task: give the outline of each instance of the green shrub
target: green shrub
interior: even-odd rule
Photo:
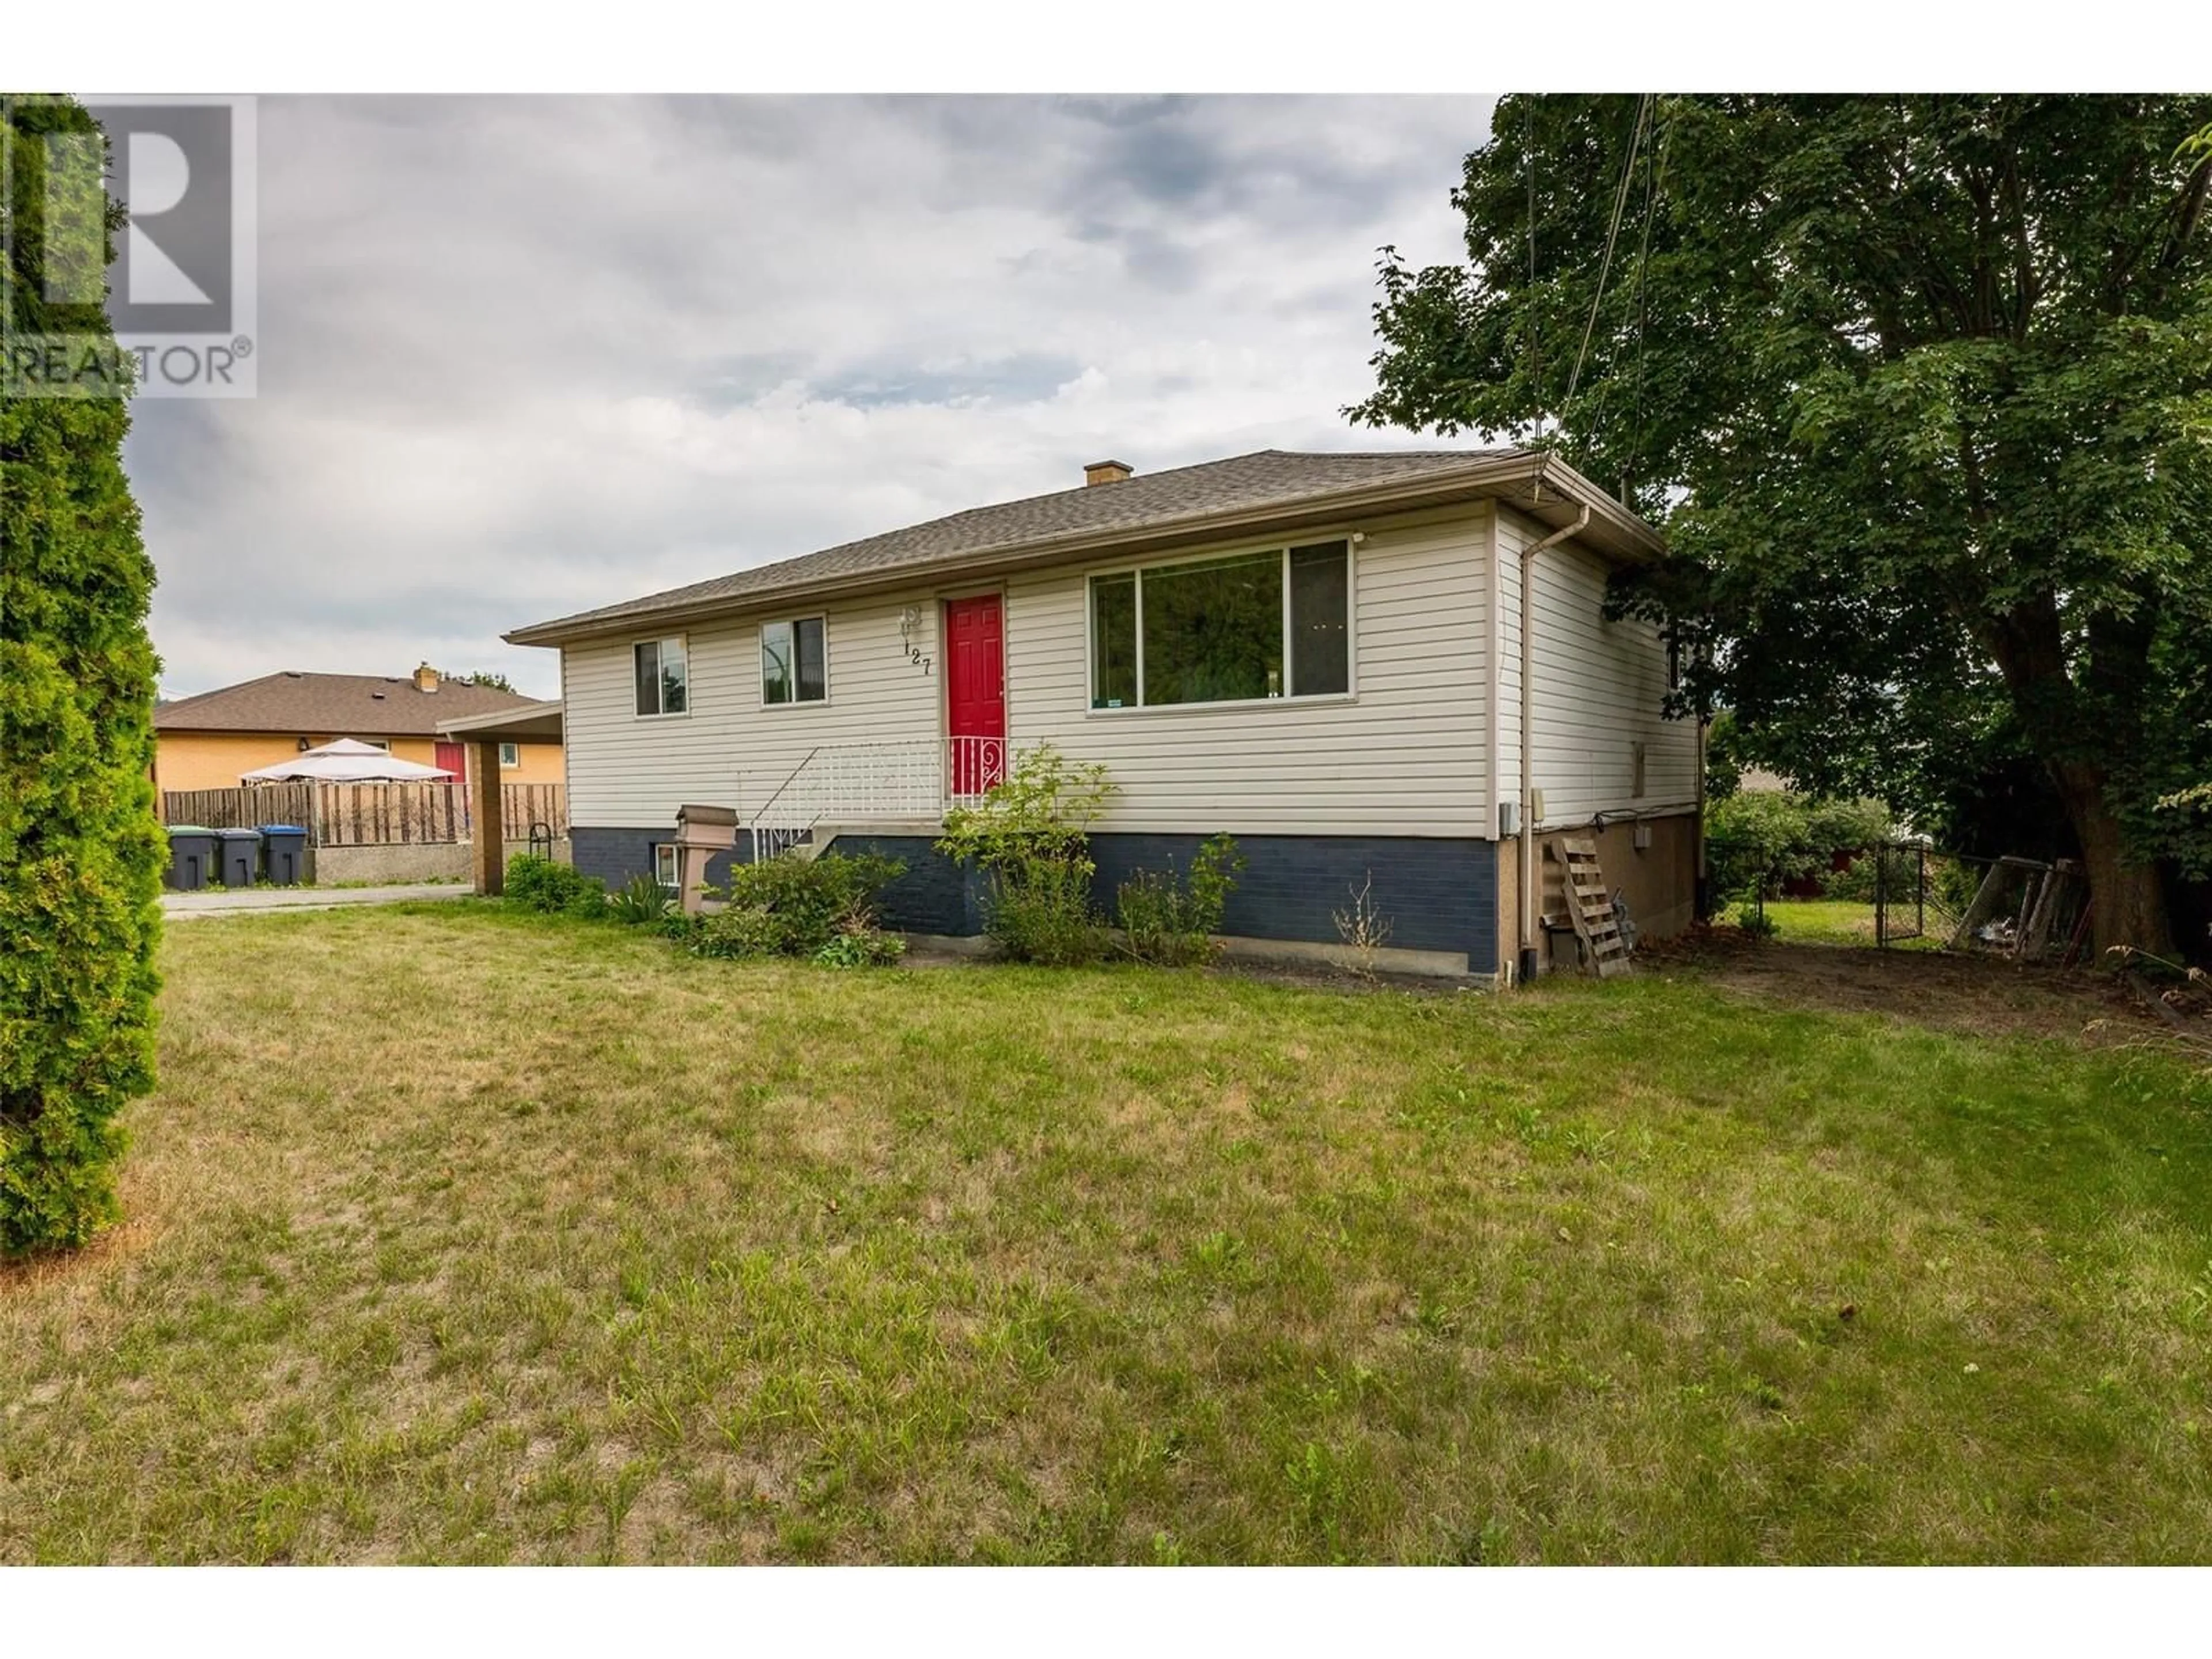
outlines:
[[[1054,966],[1097,962],[1106,951],[1108,934],[1092,904],[1091,887],[1096,867],[1088,850],[1088,830],[1115,790],[1102,766],[1071,763],[1048,744],[1020,755],[1007,776],[976,805],[955,809],[937,846],[940,853],[985,872],[988,885],[982,900],[986,930],[1005,955],[1012,959]]]
[[[118,1213],[114,1173],[125,1144],[116,1114],[153,1085],[160,874],[167,856],[149,782],[155,660],[144,626],[154,578],[120,457],[129,406],[118,397],[0,398],[0,1256],[81,1245]],[[102,305],[50,297],[39,266],[42,255],[76,256],[93,273],[105,267],[118,213],[49,222],[49,207],[70,197],[46,190],[49,134],[99,135],[88,112],[64,98],[17,98],[0,112],[0,214],[15,229],[0,253],[13,263],[0,276],[1,320],[26,337],[59,333],[109,336]]]
[[[1956,916],[1965,915],[1987,874],[1987,866],[1951,859],[1931,860],[1929,884],[1931,898],[1941,909]]]
[[[1744,791],[1709,804],[1705,823],[1707,866],[1717,896],[1726,902],[1760,892],[1776,893],[1784,882],[1810,872],[1815,867],[1806,840],[1807,819],[1802,800],[1793,793]]]
[[[817,965],[842,969],[893,965],[902,958],[907,948],[905,939],[898,934],[885,933],[862,917],[854,917],[842,924],[833,937],[813,955]]]
[[[1837,853],[1874,847],[1896,834],[1885,806],[1875,801],[1823,799],[1787,792],[1741,792],[1708,804],[1705,819],[1707,866],[1717,896],[1723,902],[1762,893],[1773,897],[1788,881],[1826,873]]]
[[[604,880],[578,872],[573,866],[530,854],[518,854],[510,860],[506,874],[504,896],[508,903],[537,914],[564,914],[585,919],[602,919],[608,915],[608,902]]]
[[[704,915],[684,912],[681,908],[671,908],[652,927],[663,938],[688,946],[702,929],[707,919]]]
[[[789,926],[764,906],[732,904],[704,917],[689,939],[689,948],[694,955],[713,958],[747,959],[786,954],[792,934]]]
[[[1007,959],[1044,966],[1073,967],[1097,963],[1107,954],[1111,935],[1091,902],[1091,886],[1094,866],[1087,857],[1073,863],[1035,860],[1014,871],[994,871],[982,900],[984,930]]]
[[[653,874],[641,872],[632,877],[623,887],[607,895],[608,912],[614,920],[630,925],[646,926],[659,923],[672,909],[672,898],[666,890]]]
[[[1778,935],[1780,930],[1778,923],[1753,901],[1747,900],[1738,905],[1734,916],[1735,924],[1742,933],[1755,940],[1768,940]]]
[[[1846,868],[1826,875],[1820,882],[1824,898],[1866,904],[1875,903],[1879,891],[1893,902],[1910,901],[1917,890],[1921,878],[1919,852],[1909,848],[1880,846],[1861,852]]]
[[[1128,952],[1138,960],[1156,966],[1186,966],[1209,961],[1218,949],[1214,937],[1219,931],[1227,900],[1246,861],[1233,839],[1224,833],[1205,842],[1194,856],[1187,875],[1180,878],[1173,872],[1138,872],[1117,890],[1117,912]]]
[[[846,855],[830,854],[810,860],[791,854],[732,867],[724,909],[703,921],[690,944],[695,954],[720,957],[775,956],[813,957],[848,929],[873,930],[872,905],[878,891],[904,871],[901,861],[873,854]]]
[[[1824,867],[1836,854],[1870,848],[1897,837],[1898,831],[1885,805],[1876,800],[1798,797],[1803,801],[1806,817],[1805,840],[1809,849]]]

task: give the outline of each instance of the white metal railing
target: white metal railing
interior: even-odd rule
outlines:
[[[941,740],[915,739],[821,745],[810,752],[770,794],[750,821],[755,860],[778,855],[807,842],[817,823],[938,819],[949,805],[974,804],[1005,778],[1010,756],[1006,738],[960,737]]]
[[[767,826],[756,823],[751,828],[753,861],[757,863],[781,855],[806,842],[811,836],[811,826]]]
[[[975,804],[1006,778],[1009,759],[1008,742],[1004,737],[953,737],[946,739],[945,781],[947,801],[955,805]]]

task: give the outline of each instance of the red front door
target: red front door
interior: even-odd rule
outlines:
[[[945,608],[948,723],[951,752],[950,781],[955,799],[978,797],[1004,777],[1006,764],[1006,713],[1001,598],[995,593],[947,602]]]
[[[465,777],[465,743],[438,741],[435,745],[434,763],[437,768],[452,773],[454,783],[464,781]]]

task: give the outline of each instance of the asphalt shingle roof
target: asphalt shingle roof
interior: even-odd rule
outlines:
[[[396,678],[281,672],[243,683],[155,706],[155,731],[257,732],[352,736],[434,736],[441,720],[532,706],[536,700],[509,692],[445,679],[434,693],[418,690],[411,677]]]
[[[1519,453],[1511,448],[1340,453],[1267,451],[968,510],[918,525],[515,630],[524,634],[554,627],[584,626],[691,605],[739,599],[824,581],[942,564],[1066,538],[1139,532],[1218,515],[1285,507],[1355,489],[1401,483]]]

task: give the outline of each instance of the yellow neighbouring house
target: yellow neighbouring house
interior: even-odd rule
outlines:
[[[438,735],[439,722],[542,707],[537,701],[510,692],[447,679],[426,664],[409,677],[356,676],[287,671],[155,706],[155,785],[162,792],[239,787],[243,774],[347,737],[387,749],[395,757],[465,775],[470,746]],[[502,782],[556,785],[566,780],[560,742],[519,741],[500,745]]]

